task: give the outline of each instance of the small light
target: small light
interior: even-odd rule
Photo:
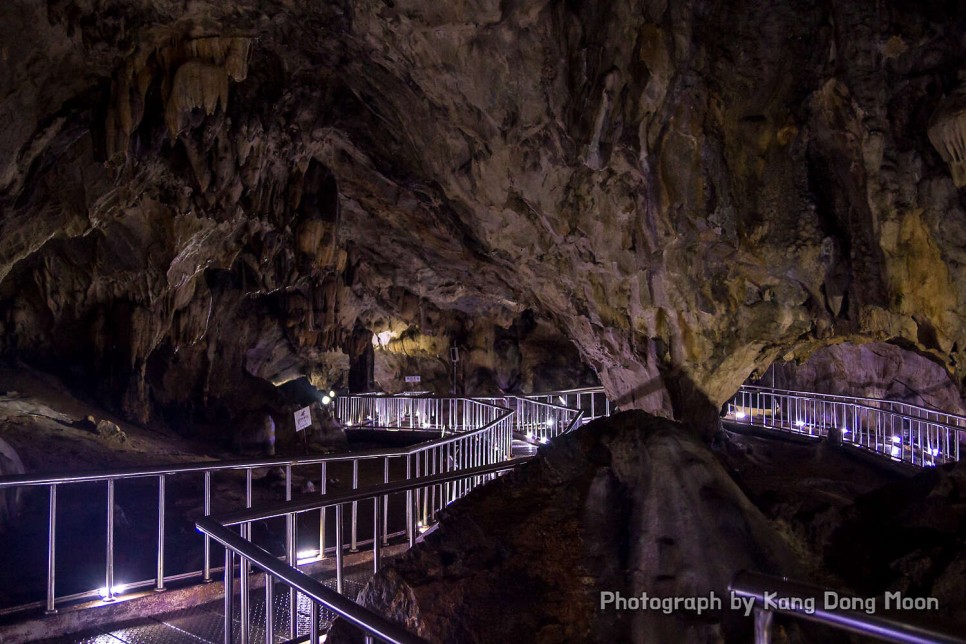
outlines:
[[[533,439],[533,435],[534,436],[532,431],[526,433],[527,440],[528,439]]]
[[[425,428],[429,428],[430,425],[428,421],[423,421],[422,426],[425,430]]]
[[[332,399],[329,395],[324,395],[321,400],[323,405],[327,405],[331,403]]]
[[[546,426],[549,427],[553,427],[554,423],[554,419],[550,418],[548,418],[545,423]]]
[[[805,426],[805,421],[800,419],[795,422],[796,427],[798,427],[800,428]]]
[[[562,406],[566,404],[566,401],[563,396],[558,396],[558,400]]]
[[[308,550],[306,551],[299,551],[297,554],[297,565],[300,565],[318,560],[320,556],[319,551],[315,550]]]
[[[740,420],[746,418],[746,413],[742,411],[738,411],[735,415],[736,419]]]
[[[113,591],[112,595],[116,596],[123,593],[126,589],[126,585],[122,584],[120,585],[115,585],[112,587]],[[102,587],[97,590],[99,594],[102,599],[106,599],[108,595],[107,587]]]
[[[336,396],[336,392],[335,394],[334,390],[330,390],[328,394],[331,398],[335,398]]]
[[[540,443],[542,444],[546,444],[548,441],[547,436],[546,438],[545,436],[540,438]]]
[[[931,448],[930,451],[931,455],[935,457],[940,455],[938,454],[940,453],[938,448]]]
[[[891,449],[891,456],[895,458],[899,456],[900,448],[897,446],[893,446]]]
[[[899,444],[903,441],[902,440],[900,436],[893,435],[891,439],[893,443]]]

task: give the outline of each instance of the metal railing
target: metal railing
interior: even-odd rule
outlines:
[[[555,437],[568,432],[580,425],[584,414],[582,410],[527,397],[514,396],[509,404],[513,405],[516,411],[514,428],[517,433],[532,441],[544,444]]]
[[[582,418],[579,410],[528,398],[465,399],[407,395],[398,397],[380,396],[341,396],[336,403],[339,415],[347,425],[386,429],[416,429],[441,432],[439,438],[405,448],[381,449],[305,457],[279,457],[128,468],[91,472],[64,472],[0,477],[0,490],[18,488],[42,492],[45,498],[32,500],[46,506],[46,579],[42,590],[38,579],[37,600],[31,600],[32,592],[24,592],[14,605],[0,606],[0,615],[40,608],[54,614],[62,604],[98,598],[110,603],[118,594],[147,589],[164,590],[169,583],[195,580],[210,581],[219,568],[208,536],[195,534],[179,545],[181,560],[192,548],[200,548],[200,570],[174,570],[167,558],[175,504],[195,503],[207,516],[213,512],[213,502],[225,504],[213,491],[243,485],[244,507],[251,507],[254,499],[253,483],[262,470],[280,468],[284,471],[284,497],[278,501],[292,500],[294,478],[317,481],[316,490],[324,496],[334,467],[351,468],[351,489],[358,489],[361,463],[375,469],[381,460],[383,484],[390,481],[392,471],[405,471],[406,480],[505,462],[511,458],[514,430],[529,433],[536,441],[547,440],[577,426]],[[83,505],[89,509],[93,498],[102,497],[103,512],[100,527],[86,538],[104,543],[100,583],[85,587],[77,578],[100,565],[94,558],[96,548],[82,556],[58,556],[58,535],[65,536],[57,521],[72,517],[76,509],[68,503],[74,496],[83,497]],[[145,579],[144,544],[129,544],[124,534],[118,537],[118,492],[139,494],[138,504],[156,503],[154,563],[154,577]],[[415,492],[412,517],[417,524],[428,525],[439,508],[469,491],[479,480],[465,479]],[[328,519],[323,507],[318,522],[318,557],[325,557]],[[351,504],[350,543],[354,550],[358,545],[358,503]],[[388,506],[383,507],[384,544],[388,539]],[[104,486],[93,497],[86,485]],[[144,489],[145,481],[153,481],[154,492]],[[510,403],[512,410],[494,403]],[[514,423],[518,413],[523,424]],[[67,592],[57,590],[71,585]]]
[[[966,418],[903,403],[746,386],[742,386],[724,408],[723,419],[733,423],[756,426],[817,438],[827,437],[843,444],[864,449],[894,461],[921,467],[931,467],[960,460],[960,442],[966,435],[966,426],[952,423],[966,423]]]
[[[309,502],[289,503],[275,507],[237,512],[217,517],[205,517],[197,522],[198,530],[226,547],[225,577],[225,626],[224,641],[229,644],[234,640],[233,624],[235,573],[237,559],[240,611],[239,642],[246,644],[252,641],[251,581],[252,569],[255,565],[263,571],[266,607],[273,606],[276,580],[288,588],[290,606],[288,636],[292,640],[301,637],[296,614],[300,594],[311,602],[308,641],[317,642],[319,638],[320,607],[324,607],[361,629],[369,642],[374,638],[389,642],[407,643],[424,641],[384,617],[344,597],[344,550],[346,543],[341,530],[344,505],[371,500],[373,505],[372,570],[377,573],[381,564],[382,543],[379,538],[382,513],[389,499],[403,499],[407,507],[405,531],[413,545],[419,526],[412,521],[419,497],[427,498],[431,489],[446,489],[471,489],[472,483],[490,479],[501,471],[514,467],[530,459],[518,459],[512,462],[504,462],[392,483],[360,490],[331,494]],[[286,552],[287,564],[271,553],[251,542],[252,523],[285,517],[287,525],[295,525],[298,514],[323,511],[330,508],[336,513],[336,589],[332,590],[298,570],[295,550]],[[264,610],[265,642],[274,642],[275,628],[272,609]]]
[[[842,595],[824,588],[759,573],[743,571],[736,574],[729,589],[734,596],[753,599],[756,644],[768,644],[771,640],[771,626],[773,614],[780,613],[819,623],[850,632],[886,641],[913,644],[963,644],[966,640],[944,633],[912,625],[865,610],[869,605],[869,598],[858,598]],[[842,609],[838,606],[863,607],[863,610]]]
[[[603,387],[585,387],[558,391],[537,393],[525,397],[530,400],[558,405],[564,407],[582,410],[583,415],[579,424],[584,424],[598,418],[611,415],[612,407]]]
[[[867,397],[789,390],[753,385],[743,385],[742,389],[753,391],[773,392],[801,396],[830,401],[855,403],[882,410],[954,427],[966,428],[966,416],[900,401]]]
[[[209,538],[196,535],[203,553],[203,569],[170,574],[166,560],[170,503],[166,498],[173,480],[197,489],[197,501],[206,515],[212,513],[213,477],[244,476],[245,507],[252,507],[254,472],[268,468],[284,468],[284,502],[292,499],[293,468],[304,478],[318,481],[317,491],[325,495],[333,465],[351,463],[352,490],[358,488],[360,463],[382,460],[383,482],[388,484],[392,467],[405,468],[407,478],[458,470],[508,460],[511,454],[513,412],[487,403],[465,399],[388,399],[372,397],[347,397],[338,401],[360,409],[371,403],[397,404],[406,400],[424,409],[432,409],[436,427],[455,429],[451,435],[405,448],[369,450],[299,458],[278,457],[248,460],[180,464],[75,473],[32,474],[0,477],[0,490],[10,488],[46,488],[47,532],[46,599],[0,607],[0,615],[44,607],[48,613],[56,613],[58,604],[100,598],[107,602],[113,601],[117,594],[150,588],[161,591],[171,582],[192,579],[210,581],[214,568]],[[66,512],[61,501],[66,487],[103,483],[104,512],[101,535],[105,544],[102,585],[69,594],[57,595],[58,577],[63,578],[65,571],[57,569],[58,516]],[[151,479],[156,479],[156,572],[154,578],[131,581],[116,565],[121,548],[143,557],[143,547],[117,541],[117,487]],[[461,482],[438,492],[434,488],[428,497],[418,496],[421,510],[418,516],[424,524],[430,520],[441,502],[468,491],[474,482]],[[323,509],[319,521],[319,555],[324,556],[326,538],[326,517]],[[351,509],[351,542],[354,550],[357,544],[358,508],[354,503]],[[72,567],[96,565],[71,559]],[[397,426],[407,418],[404,413],[395,413]]]

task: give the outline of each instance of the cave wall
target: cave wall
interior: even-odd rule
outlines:
[[[895,400],[958,414],[964,413],[963,399],[956,383],[942,365],[924,356],[895,345],[875,342],[862,344],[846,342],[821,348],[801,362],[775,362],[754,384],[782,389]]]
[[[947,366],[963,389],[966,219],[961,195],[926,133],[931,114],[957,84],[966,52],[966,8],[951,2],[623,1],[613,3],[378,0],[343,3],[233,2],[13,0],[0,7],[0,115],[7,125],[0,133],[0,352],[64,369],[104,390],[132,418],[147,420],[157,408],[202,410],[271,395],[269,384],[302,373],[334,373],[354,329],[407,328],[426,347],[472,320],[484,330],[469,334],[466,354],[479,356],[478,383],[510,384],[517,355],[493,364],[497,341],[527,309],[556,336],[551,346],[573,345],[620,405],[705,421],[751,372],[782,356],[850,338],[902,341]],[[435,326],[420,318],[422,307],[438,313]]]

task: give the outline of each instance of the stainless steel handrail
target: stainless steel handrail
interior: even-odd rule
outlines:
[[[795,390],[788,390],[758,385],[742,385],[741,389],[753,390],[819,398],[833,399],[847,402],[852,401],[862,401],[862,404],[868,403],[875,408],[881,409],[873,405],[887,405],[894,407],[906,408],[925,414],[920,418],[929,419],[930,414],[954,419],[962,423],[962,427],[966,428],[966,416],[954,413],[905,402],[857,396],[849,396],[841,394],[834,394],[815,392],[807,392]]]
[[[242,618],[240,636],[243,644],[249,641],[248,593],[249,587],[247,576],[252,564],[266,570],[265,586],[267,597],[272,593],[273,576],[289,586],[293,608],[296,603],[294,592],[302,592],[313,600],[311,624],[314,639],[318,621],[317,604],[323,605],[362,629],[369,636],[373,635],[390,642],[411,642],[422,641],[380,615],[356,604],[341,595],[343,572],[342,550],[344,546],[341,531],[337,529],[336,558],[337,591],[332,591],[297,570],[291,551],[288,565],[247,539],[253,522],[283,517],[293,524],[297,513],[320,511],[334,506],[340,519],[343,504],[373,499],[375,516],[379,516],[380,505],[389,494],[407,493],[407,503],[411,502],[413,491],[447,484],[468,478],[485,478],[527,462],[533,458],[521,459],[333,494],[307,502],[293,502],[205,517],[196,522],[197,529],[226,547],[226,570],[234,571],[233,555],[240,556]],[[233,598],[233,574],[225,576],[226,615],[230,615]],[[381,544],[377,536],[378,524],[374,528],[373,549],[374,572],[379,569]],[[231,642],[233,637],[230,621],[226,619],[225,642]],[[272,610],[266,612],[266,633],[271,632]],[[290,626],[292,639],[298,636],[294,621]],[[240,528],[238,535],[232,529],[235,525]],[[411,518],[406,531],[412,531]]]
[[[754,599],[755,611],[760,611],[761,617],[756,616],[756,643],[767,644],[770,640],[770,614],[776,612],[827,625],[854,633],[877,638],[886,641],[913,644],[963,644],[966,640],[944,633],[912,625],[890,618],[853,610],[833,610],[826,607],[825,596],[827,589],[787,579],[750,571],[740,571],[734,577],[728,589],[736,596]],[[811,600],[806,609],[805,600]]]
[[[47,548],[46,612],[56,613],[58,603],[77,597],[96,597],[101,591],[93,589],[60,597],[56,596],[56,570],[57,493],[68,484],[100,482],[107,484],[106,536],[107,546],[103,592],[105,601],[113,601],[115,594],[115,531],[114,492],[118,481],[157,478],[158,517],[156,590],[163,590],[166,583],[180,578],[165,573],[165,493],[167,476],[204,474],[204,510],[210,513],[212,474],[219,472],[245,472],[246,506],[251,507],[253,471],[266,468],[285,468],[286,500],[292,497],[292,468],[321,465],[321,493],[325,492],[327,466],[339,463],[353,463],[353,487],[358,486],[359,461],[383,459],[384,463],[384,482],[389,481],[389,460],[394,459],[406,460],[406,477],[438,472],[450,467],[457,469],[510,457],[511,434],[507,419],[513,416],[513,411],[481,401],[464,398],[433,398],[439,401],[449,401],[454,407],[469,406],[476,410],[466,418],[479,424],[475,427],[464,427],[456,433],[402,448],[374,449],[307,457],[276,457],[118,468],[98,471],[36,473],[0,477],[0,489],[19,487],[46,487],[49,492]],[[206,536],[203,545],[204,566],[200,574],[204,582],[211,579],[212,566],[209,540]],[[435,510],[436,500],[434,489],[432,499],[423,499],[421,515],[426,522]],[[2,608],[4,614],[8,614],[36,606],[34,601],[19,606]],[[357,506],[352,507],[352,545],[356,547]],[[460,490],[446,490],[449,496],[469,490],[461,484]],[[325,538],[324,529],[319,534],[320,544]],[[493,449],[485,454],[484,447]]]
[[[309,501],[295,501],[229,512],[199,520],[198,524],[210,519],[225,527],[238,525],[244,523],[281,517],[287,514],[307,512],[333,506],[432,486],[467,478],[474,478],[514,468],[537,459],[533,456],[512,459],[508,461],[455,471],[358,489],[326,494]]]
[[[359,627],[369,634],[375,635],[386,641],[401,644],[418,644],[426,641],[411,634],[402,627],[367,609],[298,570],[283,563],[269,553],[237,534],[220,526],[214,521],[206,518],[197,523],[198,529],[228,549],[249,562],[260,567],[292,588],[304,594],[313,601],[313,605],[322,604],[343,618]],[[271,619],[273,611],[270,604],[266,611],[267,619]],[[273,583],[269,578],[266,582],[266,588]]]
[[[871,400],[758,387],[742,386],[724,407],[724,418],[733,423],[755,426],[819,438],[834,430],[837,434],[835,440],[851,447],[863,449],[892,460],[920,467],[928,467],[959,460],[961,443],[966,436],[966,428],[942,422],[943,414],[936,412],[933,418],[905,414],[892,408],[892,401],[880,401],[882,406],[867,405],[862,402],[876,402]]]

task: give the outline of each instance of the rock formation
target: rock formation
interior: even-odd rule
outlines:
[[[70,375],[133,420],[189,427],[192,419],[223,420],[273,398],[273,385],[302,374],[330,384],[358,358],[350,349],[354,329],[406,338],[384,365],[392,382],[416,368],[449,383],[446,352],[453,343],[484,350],[463,366],[466,387],[538,382],[522,365],[535,352],[580,357],[620,404],[705,423],[746,377],[776,359],[846,339],[898,341],[942,363],[962,391],[966,368],[964,334],[966,214],[956,175],[930,143],[928,130],[944,98],[956,91],[966,52],[966,9],[956,3],[739,1],[726,4],[632,0],[604,3],[537,0],[438,3],[427,0],[293,3],[265,0],[231,2],[13,0],[0,7],[0,287],[0,351]],[[526,314],[541,324],[543,341],[499,340]]]
[[[961,414],[966,410],[959,390],[943,366],[923,356],[891,344],[879,343],[854,344],[840,343],[819,349],[801,362],[777,362],[756,383],[766,387],[873,398],[884,398]]]
[[[727,608],[700,615],[682,609],[666,615],[660,610],[602,610],[600,591],[620,592],[624,597],[710,597],[711,592],[724,599],[733,574],[743,568],[794,575],[799,565],[785,541],[740,491],[709,450],[680,425],[639,412],[628,412],[589,424],[540,451],[544,457],[475,492],[446,511],[437,529],[416,547],[378,573],[360,594],[360,602],[398,621],[430,641],[448,642],[519,641],[561,642],[582,641],[716,641],[745,634],[750,622]]]

